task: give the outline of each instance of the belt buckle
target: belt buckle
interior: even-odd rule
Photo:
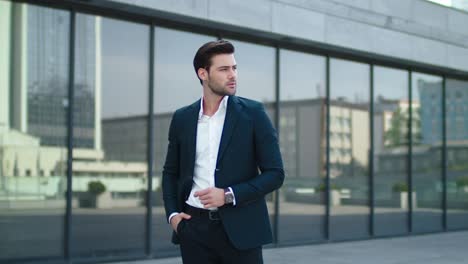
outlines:
[[[209,220],[215,221],[218,220],[220,220],[218,211],[216,210],[211,210],[208,212]]]

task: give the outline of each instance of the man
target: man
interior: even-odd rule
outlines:
[[[163,172],[163,197],[168,220],[174,230],[173,243],[180,243],[181,254],[184,263],[263,263],[261,246],[272,241],[268,212],[264,196],[283,185],[284,172],[276,133],[261,103],[236,96],[237,67],[234,55],[234,47],[229,41],[219,40],[204,44],[197,52],[193,62],[195,71],[203,87],[203,95],[200,100],[175,112],[170,126],[168,150]]]

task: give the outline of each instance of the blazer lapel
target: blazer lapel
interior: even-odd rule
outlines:
[[[230,96],[228,100],[226,115],[222,133],[219,150],[218,149],[217,164],[221,160],[226,149],[230,141],[236,126],[239,115],[240,110],[240,106],[235,96]]]
[[[200,100],[197,100],[196,102],[191,105],[189,109],[190,109],[188,116],[187,125],[186,130],[188,143],[187,146],[187,153],[189,156],[189,170],[193,176],[194,167],[196,155],[196,142],[197,130],[198,120],[200,108]]]

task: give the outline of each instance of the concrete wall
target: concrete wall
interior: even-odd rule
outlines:
[[[441,6],[422,0],[286,0],[253,0],[247,1],[223,0],[113,0],[119,2],[146,7],[189,16],[246,27],[329,44],[370,52],[468,71],[468,13]]]

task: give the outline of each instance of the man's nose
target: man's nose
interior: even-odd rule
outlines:
[[[235,69],[231,69],[229,72],[229,76],[227,76],[231,79],[236,77],[237,75],[237,73]]]

